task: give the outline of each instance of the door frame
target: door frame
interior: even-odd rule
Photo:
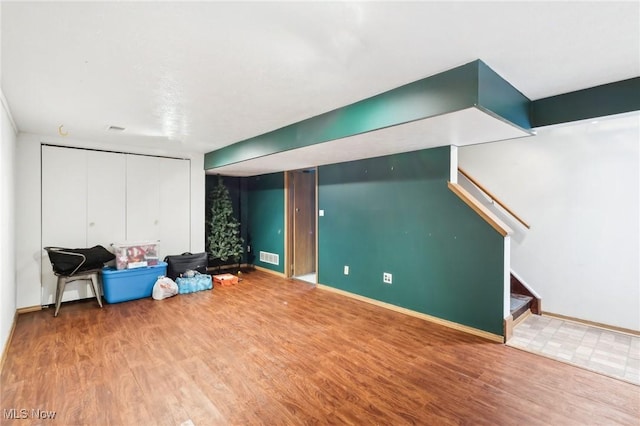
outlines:
[[[284,179],[285,195],[285,244],[284,255],[285,253],[284,275],[288,278],[293,278],[293,262],[294,232],[293,227],[294,223],[293,218],[294,213],[293,210],[294,206],[293,197],[294,192],[291,187],[293,183],[293,173],[297,172],[301,172],[305,170],[313,170],[314,174],[314,186],[315,208],[314,216],[315,230],[315,259],[314,259],[317,284],[318,271],[319,267],[318,260],[318,210],[318,167],[305,168],[285,171]]]

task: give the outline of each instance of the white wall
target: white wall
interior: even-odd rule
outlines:
[[[628,114],[600,120],[595,124],[584,122],[538,129],[537,136],[521,139],[459,148],[459,165],[532,225],[530,230],[506,219],[515,232],[511,239],[511,268],[542,297],[543,311],[640,331],[640,174],[640,114]]]
[[[2,101],[0,123],[1,129],[0,152],[0,355],[4,351],[13,323],[16,307],[16,276],[15,253],[15,213],[14,209],[15,191],[14,191],[16,135],[7,111]],[[1,91],[0,98],[5,99]]]
[[[42,143],[134,153],[187,158],[191,159],[191,252],[204,252],[204,216],[205,186],[204,155],[199,153],[178,152],[158,149],[128,147],[124,149],[120,146],[90,141],[75,140],[62,137],[54,137],[20,133],[17,139],[17,190],[16,211],[20,212],[16,219],[17,302],[17,308],[37,306],[41,304],[40,264],[41,256],[41,152],[40,147]]]

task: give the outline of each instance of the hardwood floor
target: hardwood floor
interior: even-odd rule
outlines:
[[[51,309],[20,315],[1,376],[1,424],[173,425],[328,424],[414,424],[561,425],[618,424],[637,425],[640,414],[640,387],[607,377],[316,288],[302,282],[284,279],[261,272],[251,272],[237,285],[156,301],[148,299],[98,307],[95,301],[63,305],[56,319]],[[55,420],[32,419],[32,409],[56,412]],[[26,413],[27,420],[8,420],[12,414]]]

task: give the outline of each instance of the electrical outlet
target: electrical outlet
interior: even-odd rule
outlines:
[[[345,265],[344,268],[344,275],[349,275],[349,266]]]
[[[251,247],[249,244],[247,247],[247,252],[250,253],[251,251]]]
[[[387,284],[392,284],[392,274],[390,273],[385,273],[387,272],[383,273],[383,282]]]

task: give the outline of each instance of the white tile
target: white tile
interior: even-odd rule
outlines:
[[[590,360],[592,362],[590,363],[595,363],[618,370],[623,370],[626,368],[626,364],[617,362],[609,359],[601,358],[603,357],[592,356]]]
[[[564,321],[553,318],[532,315],[519,324],[514,331],[514,338],[510,340],[510,345],[526,350],[590,369],[612,377],[621,378],[640,385],[640,338],[624,334]]]
[[[589,356],[594,352],[594,349],[590,347],[584,346],[580,346],[575,349],[576,354],[577,354]]]
[[[570,361],[572,360],[573,356],[571,353],[559,352],[555,355],[559,358],[563,360]]]

